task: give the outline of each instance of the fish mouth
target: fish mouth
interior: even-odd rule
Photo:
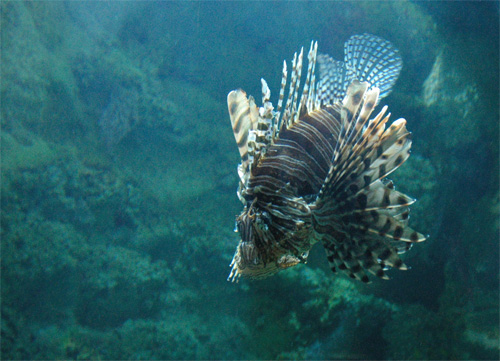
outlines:
[[[238,246],[230,266],[231,271],[227,281],[237,282],[240,276],[251,279],[263,279],[273,275],[282,270],[295,266],[300,263],[305,263],[307,258],[307,253],[297,257],[291,254],[283,254],[279,255],[274,259],[265,263],[260,256],[255,246],[250,242],[242,242]]]
[[[280,269],[274,261],[268,262],[265,263],[260,256],[257,249],[253,243],[241,241],[237,248],[231,264],[230,263],[231,271],[227,281],[237,282],[240,276],[251,279],[262,279],[272,275],[279,271]]]

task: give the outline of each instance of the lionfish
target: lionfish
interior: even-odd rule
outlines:
[[[232,126],[241,157],[241,163],[238,167],[239,183],[237,195],[245,207],[236,220],[236,230],[242,236],[230,265],[231,269],[228,279],[233,282],[242,276],[254,279],[264,278],[281,270],[306,262],[311,247],[320,240],[323,245],[332,271],[341,270],[353,278],[369,283],[367,272],[387,280],[386,270],[390,268],[407,269],[399,255],[409,250],[413,243],[424,241],[425,237],[408,226],[409,207],[415,200],[397,191],[387,176],[405,162],[409,156],[411,144],[410,134],[405,127],[406,121],[401,118],[388,125],[387,105],[374,117],[369,117],[380,99],[388,95],[402,68],[402,61],[398,51],[390,42],[369,34],[352,36],[345,44],[345,61],[337,61],[324,54],[317,54],[317,42],[312,42],[308,55],[308,64],[304,86],[300,87],[304,49],[293,57],[290,83],[285,101],[288,74],[285,60],[280,91],[276,111],[270,101],[270,91],[266,81],[262,79],[262,106],[258,108],[253,98],[240,89],[228,93],[228,108]],[[320,75],[317,82],[314,74],[317,61]]]

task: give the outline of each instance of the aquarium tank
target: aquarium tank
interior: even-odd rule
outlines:
[[[1,129],[1,359],[6,360],[312,360],[498,360],[500,356],[499,307],[500,192],[499,187],[499,5],[497,1],[261,1],[257,2],[191,1],[1,1],[0,105]]]

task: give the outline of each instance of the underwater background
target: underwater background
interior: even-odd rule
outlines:
[[[499,2],[301,2],[39,2],[1,1],[1,359],[499,359]],[[391,176],[401,191],[417,198],[409,225],[430,237],[403,256],[410,271],[389,271],[390,281],[376,280],[366,285],[330,271],[322,246],[313,247],[308,263],[261,281],[240,280],[239,284],[226,282],[238,234],[233,233],[235,216],[242,209],[236,194],[239,157],[227,112],[226,97],[231,89],[241,88],[260,99],[260,77],[266,78],[276,102],[283,60],[290,60],[294,52],[318,39],[319,51],[343,59],[343,44],[353,34],[371,33],[393,42],[403,58],[403,71],[390,96],[383,100],[395,118],[404,117],[413,136],[412,157]]]

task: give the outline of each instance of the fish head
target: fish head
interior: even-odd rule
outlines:
[[[294,266],[304,261],[299,257],[295,256],[285,249],[275,246],[278,244],[270,230],[270,225],[272,221],[270,215],[265,210],[260,210],[253,204],[244,209],[242,213],[236,220],[236,231],[240,234],[241,238],[231,264],[232,269],[228,280],[235,281],[241,276],[252,279],[260,279],[265,278],[274,274],[281,270]]]

